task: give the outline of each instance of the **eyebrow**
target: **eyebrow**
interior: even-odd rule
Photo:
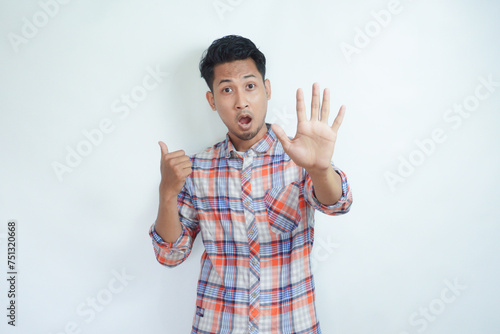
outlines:
[[[231,82],[234,80],[228,79],[224,79],[219,81],[218,86],[223,83],[227,82]],[[254,78],[256,78],[256,76],[252,74],[250,74],[245,76],[244,75],[243,79]]]

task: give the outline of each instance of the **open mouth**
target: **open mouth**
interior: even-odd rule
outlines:
[[[243,116],[245,117],[241,117],[239,120],[240,123],[243,124],[247,124],[251,122],[251,117],[247,116]]]
[[[252,117],[249,115],[241,115],[238,119],[238,125],[239,125],[241,129],[246,130],[250,128],[252,120]]]

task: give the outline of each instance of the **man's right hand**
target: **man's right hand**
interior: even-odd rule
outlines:
[[[161,172],[160,193],[160,199],[167,200],[171,200],[176,199],[183,187],[187,176],[191,174],[192,170],[192,164],[191,159],[187,156],[183,150],[176,151],[169,153],[167,145],[163,142],[159,140],[159,144],[161,149],[161,163],[160,168]]]

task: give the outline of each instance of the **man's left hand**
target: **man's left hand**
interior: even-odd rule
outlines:
[[[323,93],[323,100],[320,106],[320,89],[318,83],[313,84],[311,110],[311,119],[307,120],[304,98],[302,88],[297,90],[297,114],[298,122],[296,136],[291,141],[283,130],[278,124],[273,124],[272,128],[282,145],[285,151],[297,165],[304,168],[310,173],[320,173],[324,172],[330,168],[338,130],[344,117],[346,107],[342,105],[332,125],[327,124],[330,111],[330,94],[329,89],[325,89]]]

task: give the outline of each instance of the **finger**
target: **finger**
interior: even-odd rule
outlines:
[[[191,165],[175,165],[171,170],[171,171],[176,177],[180,178],[190,174],[192,171]]]
[[[275,133],[278,139],[281,143],[286,153],[291,142],[290,140],[287,136],[284,130],[277,124],[273,124],[272,127],[272,129]]]
[[[183,172],[182,176],[185,177],[189,176],[192,172],[192,169],[191,168],[187,168],[183,170]]]
[[[342,105],[331,127],[336,133],[342,123],[345,113],[346,106]]]
[[[321,121],[325,123],[328,123],[328,119],[330,110],[330,90],[327,88],[326,87],[323,93],[323,99],[321,107]]]
[[[311,119],[309,120],[319,120],[319,116],[320,100],[320,95],[319,84],[314,82],[312,90],[311,112]]]
[[[306,121],[307,119],[306,115],[306,111],[303,92],[301,88],[299,88],[296,93],[296,97],[297,103],[296,101],[297,118],[298,122]]]
[[[191,159],[190,159],[186,161],[179,162],[178,166],[182,169],[191,169],[192,165]]]
[[[187,155],[186,155],[184,150],[177,150],[179,151],[175,151],[167,154],[168,159],[172,159],[173,158],[185,156],[187,157]]]
[[[168,159],[169,161],[170,166],[174,166],[183,165],[187,163],[191,164],[191,159],[186,155],[182,155],[184,156],[173,157]]]
[[[164,142],[160,141],[157,143],[160,145],[162,156],[166,154],[168,154],[168,148],[166,144]]]

